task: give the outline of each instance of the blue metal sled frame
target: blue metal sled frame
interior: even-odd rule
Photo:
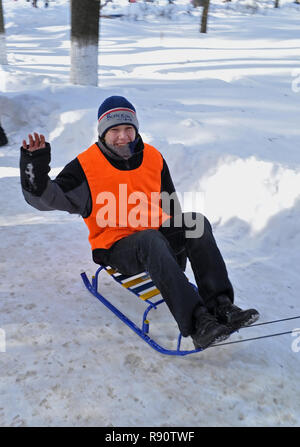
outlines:
[[[202,349],[186,350],[180,350],[182,335],[179,333],[176,350],[167,349],[161,346],[148,335],[149,331],[149,325],[148,314],[151,309],[157,309],[157,306],[164,302],[164,298],[152,303],[149,298],[160,293],[157,289],[142,294],[146,288],[153,285],[151,281],[146,285],[135,287],[129,287],[121,281],[130,280],[130,276],[123,275],[108,267],[100,266],[93,277],[91,283],[89,280],[85,272],[81,273],[82,279],[87,289],[97,298],[110,310],[128,326],[139,336],[154,349],[159,352],[166,355],[183,356],[202,351]],[[102,270],[106,270],[114,280],[125,287],[130,291],[149,304],[144,313],[141,327],[139,327],[131,320],[127,317],[101,294],[98,291],[98,276]],[[145,272],[140,275],[141,280],[138,280],[139,283],[145,280],[152,280],[146,272]],[[128,281],[127,284],[136,282],[134,281]]]

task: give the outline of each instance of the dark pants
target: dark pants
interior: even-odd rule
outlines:
[[[211,226],[208,220],[204,218],[203,234],[199,237],[195,238],[186,237],[187,229],[183,218],[182,226],[177,228],[172,220],[169,227],[160,229],[159,231],[151,229],[137,232],[116,242],[104,256],[103,263],[112,266],[122,273],[128,275],[133,275],[145,271],[149,273],[155,285],[160,291],[176,321],[182,336],[189,336],[193,331],[193,312],[197,306],[203,305],[209,308],[215,304],[216,297],[225,293],[233,302],[233,289],[228,277],[226,267],[213,235]],[[182,268],[185,263],[186,255],[190,261],[199,292],[190,284]]]

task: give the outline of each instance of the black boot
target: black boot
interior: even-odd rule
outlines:
[[[222,295],[217,298],[217,304],[213,311],[214,314],[220,324],[223,324],[230,328],[232,332],[237,330],[243,327],[249,326],[255,322],[259,319],[259,312],[255,309],[248,309],[244,310],[240,308],[233,304],[229,298],[225,295]]]
[[[230,336],[231,332],[227,326],[218,323],[217,319],[207,311],[206,307],[199,306],[194,314],[195,318],[195,332],[191,335],[194,345],[196,349],[204,349],[214,343],[222,341],[226,339]]]

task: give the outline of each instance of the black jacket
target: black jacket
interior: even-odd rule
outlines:
[[[48,174],[50,170],[51,152],[50,144],[46,142],[46,148],[31,152],[21,147],[20,166],[20,170],[22,190],[25,200],[32,206],[38,210],[45,211],[57,210],[66,211],[72,214],[79,214],[84,218],[88,217],[92,209],[92,201],[88,183],[84,172],[77,158],[68,163],[55,179],[51,180]],[[127,160],[110,158],[107,153],[102,152],[108,161],[115,167],[120,170],[127,170],[136,169],[142,163],[144,146],[142,139],[139,135],[134,155]],[[176,254],[182,251],[182,236],[178,230],[174,232],[171,228],[159,228],[168,239]],[[161,192],[164,191],[170,194],[175,193],[175,188],[166,162],[163,158],[163,168],[161,174]],[[101,249],[97,249],[93,251],[93,258],[96,263],[101,264],[101,253],[107,250]],[[176,203],[171,206],[170,214],[174,217],[174,212],[180,210],[181,214],[178,198]],[[96,143],[100,149],[100,145]]]

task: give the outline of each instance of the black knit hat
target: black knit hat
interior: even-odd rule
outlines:
[[[136,115],[136,111],[134,107],[125,97],[119,96],[111,96],[104,101],[100,106],[98,110],[98,133],[100,138],[103,138],[106,132],[111,128],[120,125],[125,124],[132,125],[136,129],[136,133],[138,133],[139,124]]]

